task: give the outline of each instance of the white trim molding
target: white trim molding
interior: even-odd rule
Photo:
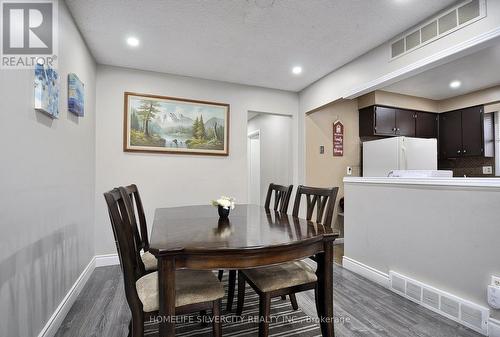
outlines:
[[[488,323],[488,336],[493,337],[500,337],[500,320],[497,320],[490,317]]]
[[[458,296],[398,273],[391,270],[389,274],[391,281],[391,285],[390,290],[399,295],[440,315],[452,320],[488,337],[488,321],[490,317],[490,310],[485,307]],[[477,320],[476,313],[480,314],[480,322]],[[425,292],[427,292],[427,304],[425,298]],[[475,314],[471,314],[471,309]],[[452,313],[456,308],[456,312]]]
[[[110,266],[119,264],[119,259],[117,254],[108,254],[104,255],[100,255],[94,256],[77,279],[56,309],[38,335],[38,337],[54,337],[69,311],[73,305],[81,291],[89,279],[96,267]]]
[[[489,316],[490,310],[467,300],[446,292],[434,288],[421,282],[410,280],[414,283],[417,283],[423,287],[428,288],[452,298],[456,300],[461,304],[465,304],[479,309],[482,313],[483,317],[489,317],[487,331],[486,329],[486,325],[483,325],[483,329],[476,328],[439,310],[437,310],[414,299],[404,293],[397,291],[391,287],[391,276],[388,274],[360,262],[354,259],[344,256],[343,259],[343,268],[355,273],[390,290],[396,294],[437,313],[449,319],[451,319],[476,331],[484,335],[492,337],[500,337],[500,321],[494,319]],[[390,273],[396,275],[402,276],[401,275],[391,271]]]
[[[375,184],[398,185],[416,185],[439,186],[452,186],[463,187],[486,188],[500,188],[500,180],[497,178],[458,178],[460,177],[452,178],[408,178],[386,177],[345,177],[342,181],[346,184]]]
[[[119,258],[117,254],[107,254],[105,255],[96,255],[95,258],[95,267],[99,267],[115,265],[119,265]]]
[[[343,256],[343,260],[342,263],[344,268],[362,276],[386,288],[390,288],[390,282],[389,275],[378,270],[346,256]]]
[[[78,296],[90,277],[95,268],[96,264],[96,257],[93,257],[89,263],[77,279],[66,295],[60,303],[43,328],[38,335],[38,337],[52,337],[56,334],[64,319],[76,300]]]

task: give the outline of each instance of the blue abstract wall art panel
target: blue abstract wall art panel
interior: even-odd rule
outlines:
[[[53,69],[40,64],[37,64],[35,68],[35,79],[34,84],[35,88],[34,93],[35,94],[34,107],[37,111],[43,112],[52,118],[58,118],[59,114],[59,110],[58,106],[59,100],[59,95],[58,76],[57,72]]]
[[[83,117],[84,115],[84,85],[79,79],[75,73],[69,73],[68,76],[68,110],[78,116]]]

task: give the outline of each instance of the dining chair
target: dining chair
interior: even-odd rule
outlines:
[[[274,208],[273,206],[274,211],[278,211],[286,213],[288,209],[289,202],[293,188],[293,185],[286,186],[282,185],[278,185],[273,183],[270,183],[267,194],[264,208],[268,210],[270,209],[270,205],[272,196],[274,191]]]
[[[309,187],[307,186],[299,185],[296,193],[292,215],[298,217],[299,215],[301,201],[303,196],[305,196],[306,202],[306,219],[311,220],[315,211],[316,213],[316,218],[315,222],[330,227],[332,226],[333,213],[339,188],[338,187],[328,188]]]
[[[292,301],[293,310],[298,310],[295,297],[295,293],[313,289],[315,290],[315,294],[316,308],[319,305],[317,293],[317,279],[316,272],[304,261],[295,261],[277,265],[238,271],[238,288],[237,309],[236,314],[241,316],[243,311],[246,282],[250,285],[259,296],[259,337],[267,337],[269,333],[269,325],[270,307],[271,299],[275,297],[281,297],[289,295]],[[316,223],[331,227],[333,212],[338,191],[338,187],[330,188],[321,188],[309,187],[300,185],[297,190],[292,215],[298,218],[301,200],[304,195],[307,201],[306,216],[306,220],[311,220],[315,210],[316,212]],[[295,304],[293,303],[292,296],[295,300]],[[281,214],[282,219],[286,216]]]
[[[266,197],[265,206],[263,207],[267,210],[270,210],[270,205],[272,196],[274,191],[274,205],[273,210],[285,213],[287,213],[290,199],[293,188],[293,185],[286,186],[282,185],[278,185],[273,183],[270,183]],[[298,305],[296,299],[295,294],[291,294],[290,299],[293,309],[296,310],[298,309]],[[285,300],[287,296],[282,296],[282,299]]]
[[[139,251],[143,250],[143,252],[140,256],[139,263],[142,264],[147,272],[156,271],[158,263],[154,255],[149,252],[149,247],[148,232],[145,214],[139,191],[135,184],[133,184],[124,187],[127,196],[131,203],[129,218],[131,219],[131,224],[135,240],[137,250]],[[137,224],[137,217],[139,221],[139,228]]]
[[[147,273],[139,267],[140,252],[137,250],[130,215],[132,211],[132,206],[126,189],[121,186],[103,194],[107,205],[123,276],[126,299],[132,316],[129,326],[129,337],[144,337],[144,320],[153,321],[159,316],[159,303],[158,272]],[[220,305],[224,292],[223,287],[211,271],[178,270],[175,275],[176,297],[176,314],[182,314],[211,309],[213,317],[213,336],[220,337],[222,333],[220,319]]]
[[[270,210],[271,200],[274,194],[273,210],[286,213],[287,212],[290,199],[293,188],[293,185],[286,186],[270,183],[267,193],[264,207],[266,210]],[[231,311],[234,298],[235,287],[236,281],[236,270],[229,270],[228,289],[228,298],[226,307],[226,311]],[[294,309],[296,311],[298,307],[296,299],[294,295],[290,295],[290,300]],[[220,269],[218,274],[219,280],[222,280],[223,275],[224,271]],[[283,299],[286,299],[285,295]]]

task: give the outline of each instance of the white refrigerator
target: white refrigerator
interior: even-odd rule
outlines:
[[[392,137],[378,140],[363,142],[363,177],[387,177],[391,171],[400,170],[428,170],[432,171],[437,170],[437,139],[427,139],[403,137]]]

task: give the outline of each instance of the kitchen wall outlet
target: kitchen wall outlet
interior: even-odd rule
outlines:
[[[484,166],[482,168],[483,170],[483,174],[491,174],[493,173],[493,169],[492,166]]]
[[[324,154],[324,146],[320,146],[320,154]]]
[[[352,167],[348,166],[346,169],[346,174],[349,176],[353,175],[352,174]]]
[[[492,276],[491,279],[491,285],[497,287],[499,287],[500,289],[500,277],[496,276]]]

